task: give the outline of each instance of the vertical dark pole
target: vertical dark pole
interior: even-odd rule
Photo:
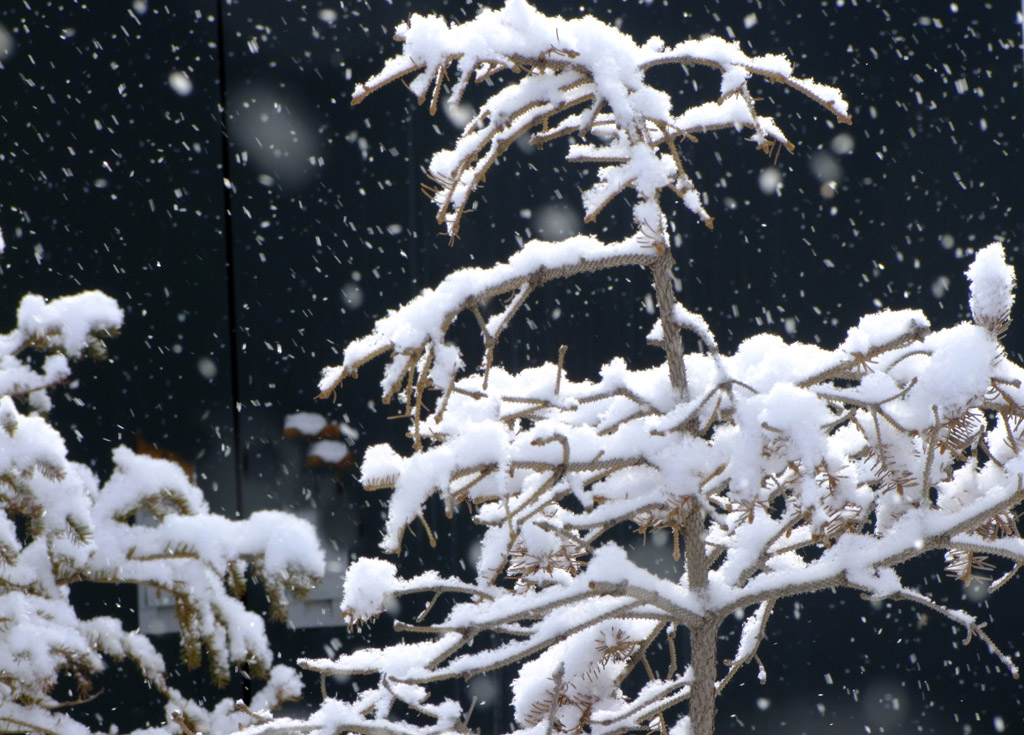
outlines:
[[[236,513],[242,517],[244,508],[244,444],[242,438],[240,380],[238,341],[238,324],[235,281],[236,277],[232,209],[233,185],[231,181],[230,143],[227,105],[226,44],[224,6],[231,0],[216,0],[216,11],[219,94],[219,108],[221,132],[221,165],[224,182],[223,189],[225,254],[228,306],[232,428],[233,432],[232,449],[234,456]]]
[[[231,176],[231,157],[227,100],[225,7],[231,0],[216,0],[217,49],[218,55],[219,105],[221,135],[221,161],[223,184],[225,267],[228,304],[230,369],[231,381],[231,407],[233,436],[232,447],[234,462],[236,515],[240,517],[244,516],[244,446],[241,423],[241,405],[238,335],[239,331],[235,285],[236,281],[232,209],[234,188]],[[242,681],[241,701],[251,704],[253,693],[253,680],[244,663],[241,667]],[[251,593],[246,589],[246,606],[251,609]]]

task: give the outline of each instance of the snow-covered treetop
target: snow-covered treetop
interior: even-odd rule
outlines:
[[[545,16],[522,0],[510,0],[499,10],[483,9],[476,18],[459,24],[417,14],[398,27],[396,38],[404,43],[402,52],[385,63],[383,70],[355,90],[353,104],[387,84],[415,73],[408,87],[435,110],[452,64],[458,70],[448,103],[458,103],[470,81],[494,83],[479,111],[465,126],[454,148],[436,153],[427,172],[439,185],[431,192],[441,222],[453,238],[470,197],[510,144],[525,133],[537,145],[565,136],[574,136],[567,156],[570,161],[600,163],[597,181],[582,193],[587,220],[593,220],[612,199],[630,188],[636,192],[632,215],[637,232],[625,241],[607,244],[594,237],[575,237],[560,243],[530,242],[508,262],[491,268],[460,271],[378,324],[374,334],[347,347],[342,365],[325,371],[319,388],[327,395],[370,358],[389,351],[395,356],[383,380],[386,401],[406,382],[410,401],[416,403],[423,381],[449,386],[462,360],[457,349],[444,343],[444,333],[458,314],[469,309],[481,319],[480,306],[490,298],[516,292],[505,311],[488,319],[482,330],[489,355],[494,341],[534,288],[549,280],[629,264],[655,267],[657,256],[667,249],[667,223],[660,204],[661,190],[669,188],[710,227],[713,221],[687,172],[677,143],[720,129],[749,130],[757,147],[771,154],[776,145],[793,148],[772,117],[759,114],[747,83],[756,76],[794,88],[823,106],[843,122],[849,122],[848,105],[836,89],[793,75],[792,63],[780,55],[749,57],[734,43],[713,36],[669,46],[656,37],[641,45],[619,30],[588,16],[577,19]],[[722,73],[722,83],[710,101],[697,101],[681,112],[672,111],[671,95],[650,85],[645,72],[658,65],[709,66]],[[678,324],[671,321],[663,337],[677,389],[685,383]],[[671,312],[667,262],[657,266],[659,308]]]
[[[792,63],[783,55],[747,56],[736,43],[712,36],[668,46],[657,36],[640,45],[623,32],[590,16],[574,19],[546,16],[523,0],[509,0],[500,10],[484,9],[471,21],[450,24],[439,16],[415,14],[396,29],[396,39],[403,43],[402,53],[386,61],[383,70],[355,89],[353,104],[390,82],[415,74],[407,85],[422,103],[429,97],[432,114],[437,108],[451,66],[455,73],[448,102],[458,104],[470,82],[488,81],[506,72],[522,76],[516,82],[503,81],[466,125],[454,148],[435,154],[428,171],[438,186],[432,196],[439,209],[438,220],[454,238],[473,191],[480,186],[488,170],[515,140],[528,132],[537,145],[571,134],[581,141],[570,146],[569,161],[603,163],[596,183],[582,193],[586,219],[590,222],[610,200],[628,187],[638,193],[637,223],[657,234],[661,224],[656,205],[650,206],[662,189],[669,188],[710,227],[713,223],[677,149],[678,141],[719,129],[747,129],[758,148],[770,153],[777,144],[792,150],[792,145],[772,117],[759,114],[747,84],[755,76],[798,90],[833,113],[840,122],[850,123],[848,105],[837,89],[794,75]],[[651,69],[663,65],[711,67],[722,74],[716,97],[674,112],[670,95],[651,85],[645,74]]]

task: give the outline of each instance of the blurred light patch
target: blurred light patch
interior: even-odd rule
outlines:
[[[453,103],[446,99],[441,106],[448,120],[455,128],[460,130],[464,128],[477,113],[473,106],[465,102]]]
[[[822,150],[814,153],[810,159],[810,167],[813,174],[818,181],[822,183],[831,182],[837,182],[841,180],[843,176],[843,168],[836,156],[829,152]]]
[[[197,362],[197,369],[200,375],[206,380],[211,381],[215,379],[218,373],[218,368],[216,363],[211,357],[201,357]]]
[[[905,704],[910,701],[907,693],[899,682],[893,679],[885,677],[872,681],[866,688],[862,701],[863,712],[865,724],[871,727],[871,732],[903,732],[902,725],[907,719],[907,708]]]
[[[13,36],[1,22],[0,24],[0,61],[4,61],[13,56],[16,47],[15,40]]]
[[[975,603],[980,603],[986,600],[990,596],[989,587],[989,581],[978,578],[974,578],[964,589],[964,596],[969,600]]]
[[[364,292],[361,286],[354,282],[349,281],[341,289],[341,298],[344,305],[348,308],[353,309],[357,309],[361,307],[365,300]]]
[[[758,184],[762,193],[767,196],[780,194],[782,187],[782,173],[777,167],[771,166],[763,169],[758,178]]]
[[[478,706],[487,707],[498,701],[499,691],[498,683],[495,676],[491,675],[484,675],[471,678],[468,685],[469,690],[469,694],[477,700]]]
[[[855,146],[855,140],[852,134],[845,132],[841,132],[834,137],[830,144],[830,148],[833,153],[837,155],[847,155],[853,153]]]
[[[542,206],[534,211],[531,220],[531,227],[537,238],[545,240],[560,240],[580,233],[582,225],[582,218],[580,214],[568,205],[563,203],[550,203]]]
[[[193,90],[193,84],[186,72],[176,70],[171,72],[168,78],[168,83],[172,90],[180,96],[185,97],[189,96]]]
[[[236,148],[247,153],[248,159],[259,171],[258,179],[265,184],[264,176],[286,188],[297,189],[311,183],[317,176],[317,160],[321,153],[321,142],[311,115],[303,104],[278,90],[257,87],[244,97],[231,101],[230,135]]]

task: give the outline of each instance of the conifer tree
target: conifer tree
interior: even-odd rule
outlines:
[[[106,357],[106,341],[122,326],[123,314],[115,301],[101,292],[91,291],[48,301],[34,294],[20,300],[15,328],[0,337],[0,732],[88,735],[95,730],[76,718],[75,704],[116,696],[95,689],[95,678],[110,666],[133,665],[146,683],[166,701],[165,726],[145,729],[146,735],[233,731],[255,720],[228,698],[209,709],[173,687],[167,662],[143,632],[126,628],[126,620],[106,615],[83,618],[72,603],[71,589],[82,583],[144,585],[173,600],[181,635],[181,655],[190,670],[205,664],[215,684],[225,684],[238,667],[268,682],[253,697],[252,707],[264,711],[301,695],[301,682],[295,669],[275,664],[262,616],[246,608],[243,598],[250,576],[263,584],[275,619],[287,616],[287,591],[303,594],[323,576],[324,557],[309,523],[283,512],[267,511],[236,521],[211,513],[203,494],[179,465],[119,447],[113,451],[114,472],[103,483],[88,466],[70,460],[62,435],[48,421],[52,392],[70,377],[72,360]]]
[[[307,670],[356,678],[351,699],[328,699],[309,720],[269,720],[251,733],[414,733],[439,735],[473,730],[472,705],[438,693],[442,684],[506,669],[511,677],[511,730],[517,735],[563,732],[713,734],[718,700],[744,665],[759,664],[758,651],[779,601],[833,588],[851,588],[871,600],[905,601],[948,619],[985,643],[1015,677],[1018,670],[970,613],[950,608],[917,589],[906,562],[918,558],[967,582],[982,574],[993,591],[1012,579],[1024,560],[1016,516],[1024,496],[1024,375],[999,343],[1009,325],[1015,279],[998,242],[980,251],[969,270],[972,321],[934,331],[920,310],[882,311],[864,316],[834,348],[787,342],[769,333],[751,336],[732,354],[721,353],[711,326],[673,288],[674,258],[664,200],[672,194],[710,228],[713,210],[688,169],[681,144],[713,145],[718,135],[741,133],[765,154],[794,145],[758,96],[760,85],[783,85],[808,97],[807,107],[849,124],[847,105],[839,91],[801,76],[782,55],[749,56],[736,44],[713,36],[670,45],[655,37],[642,44],[593,18],[548,17],[519,0],[463,23],[415,14],[396,29],[401,51],[354,93],[354,103],[400,79],[432,113],[479,82],[484,99],[451,148],[435,153],[428,166],[439,223],[454,240],[471,209],[491,167],[521,137],[553,147],[565,138],[568,162],[597,167],[582,196],[587,222],[620,196],[630,201],[633,233],[618,242],[583,234],[555,242],[532,240],[505,262],[459,270],[377,321],[371,334],[347,346],[342,364],[325,371],[320,388],[329,397],[373,359],[384,356],[383,396],[408,420],[411,447],[374,446],[363,459],[361,480],[367,489],[390,488],[382,551],[398,553],[410,528],[434,538],[446,530],[427,526],[429,504],[473,519],[482,549],[474,568],[450,577],[428,569],[409,577],[387,558],[361,558],[347,570],[343,614],[352,627],[368,626],[402,597],[398,642],[300,662]],[[513,371],[496,359],[495,345],[524,304],[546,283],[600,271],[648,278],[656,310],[647,339],[664,354],[655,368],[632,368],[630,354],[613,359],[588,380],[570,380],[558,353],[539,366]],[[670,533],[668,574],[655,574],[637,563],[617,540],[620,530]],[[650,71],[706,66],[720,73],[720,84],[693,100],[688,85],[668,92],[652,85]],[[476,320],[484,347],[481,363],[469,366],[448,330],[463,313]],[[685,353],[682,332],[693,333],[703,348]]]

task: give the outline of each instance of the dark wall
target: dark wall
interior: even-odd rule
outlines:
[[[128,312],[124,333],[112,344],[113,363],[84,366],[55,413],[74,457],[104,469],[110,446],[142,439],[195,463],[200,482],[220,511],[244,514],[264,506],[316,512],[326,542],[353,553],[373,549],[381,498],[364,496],[350,476],[303,468],[302,444],[280,437],[285,414],[312,409],[346,425],[354,451],[397,434],[379,401],[374,370],[345,388],[335,404],[314,399],[319,369],[337,361],[345,342],[369,330],[372,320],[459,264],[492,262],[514,250],[517,238],[577,227],[579,172],[558,160],[560,149],[515,155],[491,175],[456,247],[449,247],[419,189],[428,155],[451,140],[456,130],[442,114],[431,120],[398,85],[351,109],[350,91],[396,50],[391,29],[413,9],[465,18],[475,3],[350,2],[105,0],[97,3],[27,0],[0,9],[0,226],[6,237],[0,305],[9,325],[19,296],[29,289],[49,297],[93,287],[113,295]],[[1001,237],[1013,262],[1020,252],[1024,179],[1020,8],[1004,2],[902,4],[866,2],[602,2],[587,10],[641,38],[656,33],[670,43],[709,32],[736,38],[758,53],[787,53],[802,74],[841,88],[852,105],[852,128],[819,118],[813,103],[766,84],[760,91],[797,148],[774,163],[736,135],[709,136],[685,151],[708,194],[717,229],[709,232],[684,211],[674,213],[684,304],[705,316],[727,350],[761,328],[806,341],[836,342],[861,314],[883,307],[920,307],[940,326],[965,317],[966,291],[962,275],[973,249]],[[805,600],[777,625],[764,654],[771,684],[760,689],[748,675],[723,707],[740,712],[722,731],[827,732],[983,732],[1024,719],[1020,690],[979,643],[964,649],[943,622],[841,596]],[[548,287],[503,355],[513,365],[551,359],[562,342],[570,343],[568,366],[578,376],[623,350],[638,362],[655,359],[645,346],[644,285],[593,278],[581,295]],[[1012,652],[1024,646],[1018,614],[1021,592],[1011,589],[973,606],[993,608],[992,634]],[[318,651],[332,633],[281,634],[286,657]],[[716,86],[717,80],[696,70],[678,77],[681,101],[696,81]],[[538,2],[542,11],[576,16],[578,3]],[[597,225],[613,233],[628,213],[621,208]],[[582,341],[573,337],[596,323],[608,337]],[[462,554],[457,535],[444,553]],[[765,188],[775,174],[782,189]]]

